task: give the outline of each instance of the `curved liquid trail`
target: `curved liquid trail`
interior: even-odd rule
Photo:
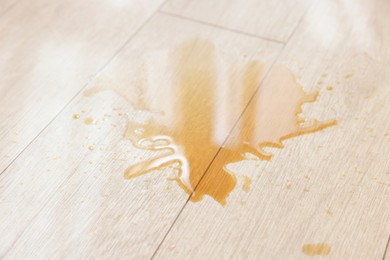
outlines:
[[[171,137],[167,136],[158,135],[147,138],[143,138],[138,140],[134,140],[134,136],[128,136],[128,137],[138,149],[154,150],[157,151],[165,150],[170,151],[168,155],[165,154],[131,166],[126,169],[124,176],[127,179],[133,178],[158,169],[178,163],[178,166],[174,168],[179,171],[178,178],[175,179],[179,184],[187,192],[194,192],[190,182],[190,172],[189,165],[187,159],[178,146],[174,144],[174,142]]]
[[[227,60],[225,55],[221,55],[212,43],[206,40],[195,39],[181,44],[167,54],[165,63],[160,59],[159,63],[141,61],[145,68],[141,70],[143,80],[135,88],[141,91],[142,107],[162,113],[155,113],[145,122],[141,124],[130,123],[126,136],[135,146],[141,149],[165,152],[165,154],[128,167],[125,173],[125,178],[132,178],[176,164],[175,168],[179,171],[177,182],[191,197],[191,201],[198,201],[205,195],[209,195],[222,204],[226,204],[226,199],[236,185],[236,175],[225,168],[226,164],[244,159],[246,155],[251,154],[262,160],[269,160],[274,156],[266,151],[265,147],[283,148],[283,141],[299,135],[315,132],[336,124],[335,120],[324,122],[314,120],[307,122],[299,116],[303,104],[317,100],[318,93],[306,94],[291,72],[283,66],[275,66],[261,85],[265,65],[257,60],[235,61]],[[152,85],[161,87],[161,91],[149,91]],[[160,84],[161,79],[170,79],[170,84]],[[156,78],[152,72],[158,71],[161,78]],[[161,62],[167,65],[158,67]],[[116,89],[116,93],[122,93]]]

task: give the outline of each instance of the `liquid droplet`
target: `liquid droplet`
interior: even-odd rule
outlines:
[[[352,77],[353,75],[353,73],[348,73],[350,74],[345,74],[345,79],[348,79]]]
[[[252,182],[252,181],[248,176],[244,176],[244,182],[242,188],[243,191],[248,192],[250,191],[250,186]]]
[[[309,256],[325,256],[329,254],[331,250],[331,248],[328,244],[322,243],[320,244],[305,244],[302,249],[303,253]]]
[[[96,123],[96,121],[92,118],[88,117],[90,118],[86,118],[84,121],[85,124],[88,125],[95,125]]]

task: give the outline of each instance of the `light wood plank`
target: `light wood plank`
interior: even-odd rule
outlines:
[[[40,132],[87,82],[89,78],[100,69],[159,6],[163,1],[143,1],[139,0],[129,1],[56,1],[41,0],[37,1],[23,1],[0,18],[0,140],[0,174],[12,161]]]
[[[29,258],[107,258],[112,259],[127,258],[142,259],[151,257],[187,200],[188,195],[172,181],[168,181],[165,175],[174,174],[173,168],[151,173],[132,180],[125,180],[123,174],[128,166],[155,156],[156,152],[137,149],[123,135],[130,119],[144,118],[148,113],[139,111],[134,107],[141,98],[155,100],[152,104],[164,109],[169,108],[160,103],[171,102],[174,112],[178,112],[182,101],[175,98],[181,95],[175,92],[175,81],[182,68],[174,65],[171,54],[178,54],[182,60],[191,59],[179,50],[195,39],[196,47],[207,52],[198,52],[204,59],[210,46],[214,49],[217,89],[226,87],[230,81],[239,82],[241,74],[234,70],[230,73],[229,66],[253,60],[274,61],[282,48],[279,44],[159,14],[150,21],[96,79],[89,84],[88,90],[95,89],[96,94],[91,96],[79,95],[17,160],[0,178],[2,209],[0,213],[0,232],[4,240],[0,245],[1,255],[6,259]],[[236,105],[230,102],[233,114],[237,119],[253,93],[244,96],[243,102]],[[200,106],[207,105],[192,88]],[[97,120],[96,125],[84,124],[89,117]],[[79,113],[80,119],[72,119],[73,113]],[[231,93],[235,98],[239,94],[238,90]],[[99,92],[96,87],[110,89]],[[175,120],[182,122],[179,116]]]
[[[385,251],[383,258],[383,260],[389,260],[390,258],[390,235],[389,237],[386,250]]]
[[[0,16],[6,13],[11,8],[15,5],[16,5],[17,2],[19,2],[19,0],[2,0],[0,7]]]
[[[289,37],[305,12],[313,1],[302,0],[296,1],[280,1],[282,0],[266,1],[248,0],[244,1],[236,0],[231,1],[217,0],[198,0],[194,1],[178,0],[169,0],[162,9],[165,12],[189,18],[243,32],[278,41],[285,42]]]
[[[382,259],[390,231],[390,167],[388,158],[390,153],[390,68],[390,34],[389,2],[384,0],[371,1],[367,0],[345,1],[321,1],[310,10],[280,58],[280,62],[293,70],[307,91],[321,90],[320,100],[315,105],[306,105],[303,111],[304,117],[324,119],[337,118],[339,125],[322,132],[299,137],[286,141],[284,149],[269,149],[275,156],[271,162],[259,161],[244,161],[230,166],[243,185],[243,175],[247,175],[253,179],[250,192],[236,189],[230,196],[226,208],[222,207],[207,196],[201,203],[187,205],[156,255],[156,259],[301,259],[312,258],[303,252],[304,245],[325,243],[330,248],[328,259]],[[224,160],[222,153],[213,163],[219,165],[219,160]],[[335,87],[331,92],[325,88],[329,85]],[[237,138],[233,133],[232,139]]]

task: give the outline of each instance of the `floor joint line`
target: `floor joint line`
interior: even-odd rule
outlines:
[[[127,45],[144,27],[156,14],[159,10],[157,8],[156,11],[147,18],[142,25],[138,27],[136,31],[126,40],[102,66],[96,70],[96,71],[87,81],[80,90],[76,92],[64,106],[54,116],[38,133],[14,158],[0,173],[0,177],[25,151],[53,122],[76,98],[78,96],[82,93],[91,82],[94,79],[103,71]],[[165,2],[160,5],[161,7]]]
[[[220,152],[231,135],[232,132],[235,128],[239,122],[249,106],[252,101],[255,97],[264,81],[267,77],[280,57],[283,51],[284,47],[280,50],[280,52],[272,63],[272,64],[262,80],[261,81],[251,97],[235,122],[232,127],[221,146],[220,146],[218,150],[213,157],[213,158],[197,183],[194,188],[194,191],[196,191],[196,189],[204,178],[208,172],[208,171],[213,164],[213,163],[218,156]],[[193,192],[187,197],[187,199],[185,203],[174,220],[167,232],[150,259],[154,259],[154,258],[169,234],[173,227],[174,226],[184,210],[190,200],[190,199],[194,192]]]
[[[235,33],[259,39],[276,43],[284,45],[286,44],[286,42],[265,37],[237,30],[222,26],[206,22],[192,18],[181,15],[176,14],[165,11],[160,10],[159,13],[169,16],[189,21],[208,26]]]
[[[389,234],[386,246],[382,260],[385,260],[387,253],[387,251],[390,245],[390,234]]]

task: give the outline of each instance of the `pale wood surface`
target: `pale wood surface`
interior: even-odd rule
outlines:
[[[0,176],[0,258],[11,259],[73,258],[129,259],[234,259],[309,259],[302,251],[303,244],[327,243],[330,247],[329,259],[389,259],[389,252],[384,256],[390,232],[390,117],[390,17],[390,4],[387,0],[325,1],[306,1],[290,6],[281,1],[248,1],[244,3],[215,1],[168,1],[161,13],[155,13],[162,1],[100,1],[96,3],[71,1],[61,2],[40,0],[20,3],[0,17],[1,121],[0,170],[7,168]],[[123,172],[129,165],[150,158],[155,153],[135,148],[123,136],[129,119],[146,116],[135,109],[134,103],[139,95],[139,64],[143,65],[149,73],[147,92],[157,100],[162,93],[167,93],[176,71],[169,71],[169,54],[179,43],[198,38],[212,42],[219,54],[218,73],[223,83],[226,65],[243,57],[284,64],[294,72],[306,91],[320,90],[319,102],[304,106],[303,114],[308,118],[337,119],[338,125],[320,132],[287,140],[283,149],[270,149],[275,155],[271,162],[247,160],[229,166],[237,173],[238,186],[230,195],[224,208],[209,196],[197,203],[188,202],[188,195],[173,182],[166,179],[173,169],[167,169],[129,180],[123,179]],[[89,97],[79,90],[106,86],[117,91],[103,91]],[[245,175],[252,179],[249,191],[241,188]],[[90,125],[83,121],[92,117],[97,123]],[[238,138],[233,130],[228,142]],[[213,163],[224,159],[220,153]],[[135,36],[122,48],[123,44],[136,32]],[[80,119],[72,119],[73,114],[78,114]],[[34,9],[34,16],[26,15]],[[279,41],[288,41],[284,47]],[[332,92],[325,88],[333,85]],[[225,15],[215,15],[216,10]],[[241,111],[235,111],[237,119]]]
[[[61,1],[40,0],[36,1],[23,1],[18,3],[0,18],[0,93],[0,137],[1,141],[0,160],[0,173],[4,170],[15,158],[80,90],[88,81],[123,45],[131,36],[159,6],[163,1],[145,1]]]
[[[249,161],[237,166],[237,171],[248,176],[249,172],[254,180],[251,193],[239,191],[229,197],[229,207],[222,208],[211,200],[204,203],[187,205],[158,252],[157,259],[182,258],[201,259],[206,255],[212,258],[297,259],[304,258],[302,251],[303,244],[328,243],[331,248],[329,259],[382,259],[390,230],[390,182],[389,169],[390,141],[388,136],[390,127],[390,96],[389,41],[390,19],[385,14],[390,7],[388,1],[359,1],[354,3],[346,1],[320,1],[310,10],[283,52],[279,61],[294,70],[307,90],[321,89],[324,93],[320,96],[320,100],[307,115],[325,119],[330,116],[338,119],[339,125],[321,133],[306,136],[287,141],[284,149],[275,151],[276,155],[271,163],[265,162],[258,165]],[[335,89],[328,93],[325,88],[329,84]],[[240,206],[240,200],[246,200],[245,206]]]
[[[4,14],[16,5],[19,1],[20,0],[3,0],[1,1],[0,10],[0,16]]]
[[[127,117],[119,116],[127,112],[130,118],[135,113],[125,96],[120,96],[110,90],[91,97],[85,96],[81,93],[20,157],[1,175],[2,199],[7,202],[2,213],[1,233],[14,243],[11,249],[5,256],[13,259],[31,256],[39,258],[58,257],[58,258],[83,256],[88,258],[101,257],[105,258],[131,256],[135,258],[147,258],[151,256],[186,202],[188,196],[159,174],[129,181],[123,179],[123,172],[128,166],[151,155],[132,147],[130,142],[122,138],[126,128]],[[236,37],[235,33],[160,14],[150,21],[97,78],[88,85],[87,89],[99,86],[119,86],[130,97],[137,98],[137,84],[128,84],[137,77],[139,61],[136,56],[143,56],[147,70],[160,72],[150,78],[149,87],[146,92],[154,92],[154,97],[171,90],[165,66],[169,65],[168,54],[177,44],[189,39],[198,38],[208,39],[215,44],[217,49],[221,49],[221,59],[235,59],[243,55],[273,62],[283,45],[247,36]],[[84,119],[90,117],[98,120],[97,125],[84,125]],[[9,243],[1,244],[1,250],[4,255],[9,249]],[[73,113],[79,113],[81,117],[78,121],[72,118]],[[91,145],[96,146],[92,152],[87,148]],[[111,117],[105,122],[105,113]]]
[[[168,0],[166,4],[163,6],[162,11],[184,17],[238,31],[255,35],[277,41],[286,42],[293,32],[294,29],[305,12],[313,1],[304,0],[294,1],[265,1],[249,0],[243,1],[239,0],[235,0],[227,2],[222,0],[217,0],[213,1],[205,0],[190,1],[184,0]],[[276,16],[273,10],[279,10]]]

